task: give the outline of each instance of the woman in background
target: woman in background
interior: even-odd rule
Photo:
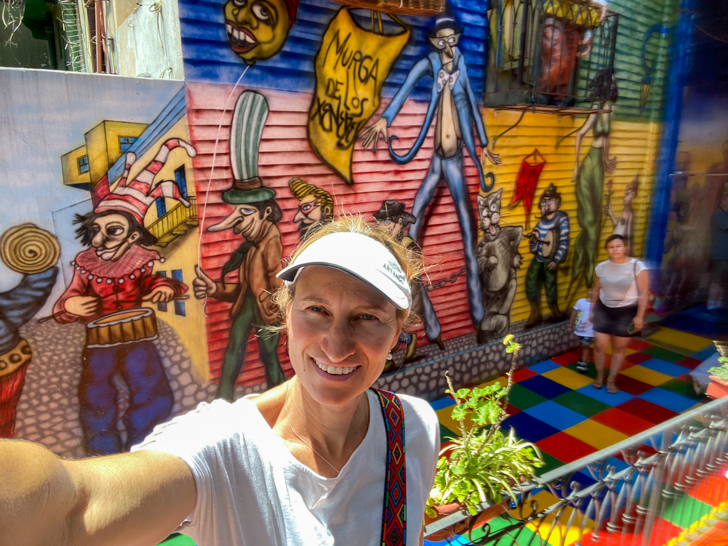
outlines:
[[[597,376],[593,386],[599,390],[604,384],[606,350],[610,343],[612,347],[609,375],[606,381],[609,394],[617,394],[616,380],[625,356],[625,350],[630,338],[642,329],[648,298],[649,277],[645,264],[627,255],[625,239],[621,235],[615,234],[608,237],[605,245],[610,259],[601,263],[595,268],[595,280],[592,292],[592,318],[594,334],[594,358]]]

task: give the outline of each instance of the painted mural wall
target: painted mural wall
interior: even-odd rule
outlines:
[[[498,41],[487,18],[520,2],[433,4],[424,13],[397,1],[385,12],[359,11],[329,0],[200,3],[184,0],[179,5],[185,80],[177,82],[9,70],[0,70],[0,111],[8,113],[0,130],[0,148],[7,213],[0,219],[2,238],[0,361],[0,435],[43,442],[62,456],[122,452],[158,424],[206,399],[231,399],[277,385],[292,374],[282,338],[264,330],[278,320],[269,296],[281,283],[275,276],[285,258],[308,232],[339,214],[361,214],[424,252],[430,266],[414,301],[422,323],[401,337],[400,349],[386,371],[411,366],[531,328],[564,327],[568,310],[593,282],[593,267],[604,258],[603,239],[615,232],[629,237],[632,255],[641,255],[658,139],[672,10],[670,0],[588,2],[579,18],[562,11],[571,3],[541,3],[546,24],[532,35],[551,44],[527,62],[529,73],[549,87],[524,109],[510,104],[483,106],[491,62],[497,77],[511,77],[515,64],[491,54]],[[609,61],[597,72],[583,59],[594,51]],[[566,60],[568,86],[553,61],[556,54]],[[52,92],[53,100],[39,103],[32,98]],[[566,35],[578,38],[578,46],[567,46]],[[609,20],[611,36],[599,30]]]

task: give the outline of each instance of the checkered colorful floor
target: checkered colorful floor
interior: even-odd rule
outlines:
[[[645,340],[637,338],[630,341],[625,362],[617,380],[618,394],[608,394],[605,388],[598,390],[590,386],[596,373],[592,364],[588,373],[578,373],[576,366],[581,350],[567,353],[516,372],[509,400],[509,417],[504,422],[504,428],[514,428],[517,436],[538,445],[547,465],[538,471],[542,474],[612,445],[650,428],[707,401],[695,393],[688,373],[716,351],[710,339],[670,329],[663,328]],[[457,427],[450,417],[453,400],[447,397],[432,403],[439,417],[443,442],[456,436]],[[659,522],[660,540],[653,544],[665,544],[692,523],[673,518],[668,513]],[[695,504],[687,512],[702,516],[725,500],[693,495],[690,501]],[[539,507],[551,506],[556,500],[546,491],[540,491]],[[585,470],[575,477],[585,487],[595,482]],[[516,543],[528,544],[535,531],[526,529]],[[562,543],[562,535],[549,537],[548,542],[554,545]],[[624,462],[613,459],[617,471],[626,467]],[[567,546],[577,539],[575,532],[573,538],[564,542]],[[506,377],[495,379],[505,385]],[[464,540],[451,544],[469,544]],[[448,543],[425,542],[431,545]],[[727,484],[720,490],[728,491]]]

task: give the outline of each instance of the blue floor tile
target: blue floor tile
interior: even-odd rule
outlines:
[[[697,360],[704,361],[711,357],[711,356],[717,352],[717,351],[714,345],[711,345],[693,354],[692,358],[694,358]]]
[[[551,360],[547,360],[531,366],[528,368],[532,371],[538,374],[542,374],[547,372],[562,367]]]
[[[551,400],[545,402],[524,410],[524,412],[541,421],[560,430],[564,430],[573,426],[587,419],[587,417],[569,409]]]
[[[551,426],[523,412],[507,417],[503,424],[503,429],[506,433],[508,429],[513,428],[517,437],[526,441],[534,443],[559,432],[557,428]]]
[[[696,400],[690,399],[658,387],[656,387],[640,395],[639,398],[661,406],[678,413],[681,413],[692,407],[696,404]]]
[[[556,397],[571,391],[570,389],[560,384],[545,377],[537,376],[522,381],[518,383],[521,387],[528,389],[545,398],[550,399]]]
[[[448,396],[429,403],[435,411],[455,405],[455,401]]]
[[[625,392],[620,390],[617,394],[611,394],[606,391],[606,386],[601,389],[596,389],[590,385],[578,389],[579,390],[575,391],[612,406],[617,406],[634,398],[634,396]]]
[[[677,377],[692,371],[688,368],[677,365],[669,362],[654,358],[643,362],[640,365],[647,368],[672,377]]]

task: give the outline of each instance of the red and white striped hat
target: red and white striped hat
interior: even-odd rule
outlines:
[[[152,187],[154,179],[165,164],[171,151],[178,147],[184,148],[190,157],[195,157],[196,151],[193,146],[181,139],[173,138],[165,141],[155,157],[133,181],[127,182],[129,172],[137,157],[133,152],[126,153],[125,169],[119,182],[113,191],[108,192],[108,179],[106,183],[107,192],[100,199],[94,209],[94,213],[115,212],[123,211],[130,214],[142,225],[147,211],[157,198],[162,197],[178,200],[186,207],[190,206],[189,202],[182,196],[176,183],[170,180],[164,180]]]

